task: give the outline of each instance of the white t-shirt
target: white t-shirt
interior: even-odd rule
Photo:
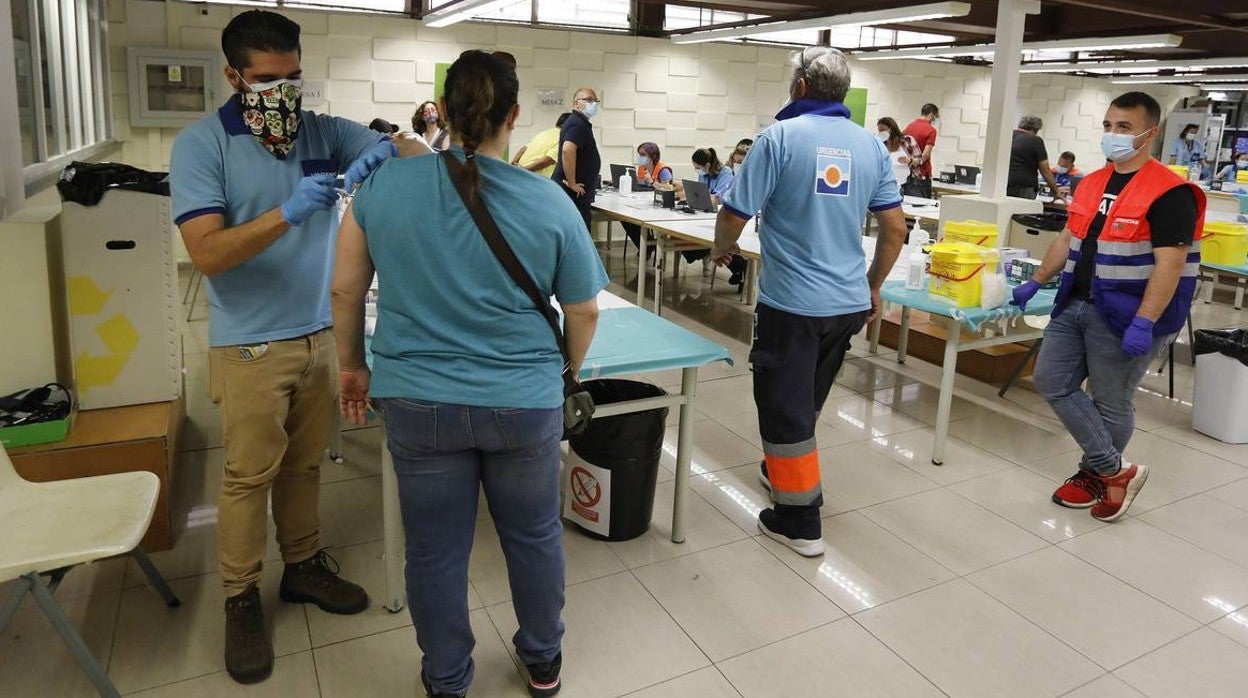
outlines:
[[[893,174],[899,186],[904,184],[908,179],[910,175],[910,168],[909,164],[902,163],[901,159],[907,157],[905,149],[899,147],[897,150],[889,153],[889,160]]]

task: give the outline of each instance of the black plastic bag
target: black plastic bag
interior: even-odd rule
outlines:
[[[1225,328],[1227,329],[1206,329],[1196,330],[1194,334],[1194,353],[1198,355],[1218,353],[1237,360],[1248,367],[1248,329]]]
[[[63,201],[70,201],[86,206],[93,206],[99,203],[108,189],[122,189],[166,196],[170,195],[168,172],[151,172],[129,165],[117,163],[88,163],[75,161],[63,169],[57,187]]]

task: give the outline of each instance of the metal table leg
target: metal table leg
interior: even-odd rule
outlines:
[[[383,440],[381,451],[381,468],[383,507],[383,542],[386,582],[384,608],[394,614],[404,610],[406,600],[404,575],[405,553],[405,537],[402,524],[396,475],[392,458]]]
[[[682,384],[681,393],[683,400],[680,406],[679,427],[677,445],[676,468],[674,487],[672,531],[671,540],[676,543],[685,542],[684,525],[685,502],[691,473],[693,427],[692,403],[697,393],[697,368],[685,368],[682,373]]]
[[[661,315],[662,299],[662,291],[665,263],[664,236],[656,234],[655,244],[656,246],[656,261],[654,285],[654,311],[656,315]]]
[[[998,392],[999,397],[1004,397],[1008,391],[1018,379],[1027,364],[1038,352],[1041,346],[1043,340],[1036,340],[1031,346],[1026,354],[1012,371],[1010,376],[1002,386]]]
[[[943,461],[951,410],[956,372],[956,366],[961,338],[961,324],[953,324],[946,343],[942,371],[942,378],[939,396],[937,419],[935,427],[935,438],[931,462],[935,465],[942,465]]]
[[[897,362],[904,364],[907,356],[908,344],[908,338],[910,326],[911,310],[910,306],[903,306],[900,320],[897,353],[898,351]]]
[[[648,233],[646,229],[642,228],[638,237],[638,253],[637,274],[638,272],[636,305],[640,307],[644,307],[646,272],[646,254],[648,242],[647,237]]]
[[[878,353],[879,340],[883,319],[883,307],[881,311],[872,323],[869,333],[869,349],[870,353],[874,354]]]

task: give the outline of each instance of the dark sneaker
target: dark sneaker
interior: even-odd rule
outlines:
[[[227,598],[225,602],[225,613],[226,619],[224,657],[228,674],[237,682],[247,684],[263,681],[270,676],[273,666],[273,652],[271,643],[265,631],[261,600],[257,587],[253,585],[241,594]]]
[[[1123,461],[1119,472],[1111,476],[1095,476],[1104,489],[1104,494],[1091,510],[1091,515],[1100,521],[1111,522],[1123,516],[1148,478],[1148,470],[1146,466]]]
[[[770,492],[772,491],[772,488],[767,471],[766,461],[762,461],[760,464],[760,468],[759,481],[763,488]]]
[[[283,601],[294,603],[313,603],[322,610],[330,613],[347,615],[360,613],[368,608],[369,600],[365,591],[359,586],[341,579],[338,575],[339,565],[325,550],[321,550],[303,562],[286,565],[278,594]]]
[[[560,677],[562,658],[561,652],[550,663],[531,664],[526,666],[529,675],[528,690],[530,695],[534,698],[542,698],[556,695],[561,690],[561,681]]]
[[[787,546],[804,557],[816,557],[824,554],[824,543],[821,537],[821,522],[817,517],[810,521],[800,521],[788,516],[782,516],[773,509],[764,509],[759,513],[758,528],[766,536]]]
[[[1066,480],[1052,495],[1052,501],[1061,506],[1074,509],[1083,509],[1091,507],[1102,497],[1102,491],[1099,480],[1092,473],[1081,468],[1078,472]]]
[[[422,669],[420,676],[426,695],[430,698],[463,698],[463,696],[459,694],[435,692],[423,670]]]

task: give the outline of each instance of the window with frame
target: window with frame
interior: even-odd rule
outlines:
[[[10,0],[23,175],[28,189],[55,173],[71,160],[89,158],[111,143],[114,134],[111,101],[106,0]]]

